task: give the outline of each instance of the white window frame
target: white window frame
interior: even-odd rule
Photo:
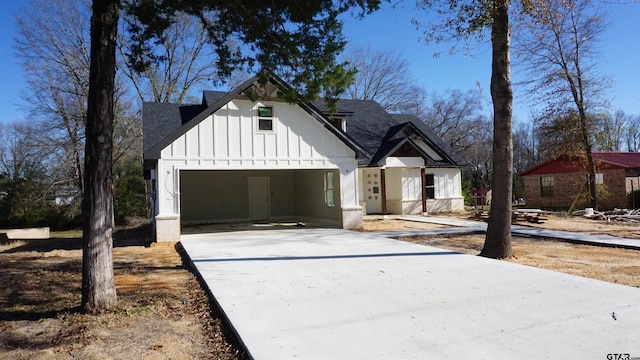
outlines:
[[[604,180],[603,173],[596,173],[595,176],[595,181],[596,185],[600,185],[604,184]]]
[[[424,188],[425,194],[426,199],[431,200],[436,199],[436,175],[433,173],[426,173],[425,176],[425,184]],[[433,197],[432,198],[428,196],[429,189],[432,189],[433,193]],[[428,184],[427,178],[429,178],[430,176],[433,180],[433,184]]]
[[[255,112],[256,116],[255,125],[256,132],[267,133],[271,133],[275,132],[275,107],[270,104],[266,104],[258,103],[255,108]],[[271,108],[271,116],[260,116],[260,108]],[[261,129],[260,126],[261,121],[271,121],[271,129]]]

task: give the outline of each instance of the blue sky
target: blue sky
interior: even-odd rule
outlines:
[[[489,99],[490,68],[491,64],[489,45],[479,47],[473,56],[465,56],[461,53],[452,56],[444,55],[438,58],[433,57],[434,52],[446,48],[442,46],[428,46],[420,41],[420,34],[411,23],[412,18],[424,19],[424,14],[417,12],[408,4],[404,9],[386,4],[383,9],[361,20],[346,18],[344,33],[348,40],[358,45],[369,45],[376,48],[402,51],[411,64],[411,70],[417,84],[424,86],[429,91],[441,91],[447,89],[477,89],[477,83],[484,91],[483,96]],[[605,8],[611,22],[600,43],[601,59],[600,73],[613,79],[613,86],[610,91],[612,110],[620,109],[629,114],[640,114],[640,3],[608,5]],[[12,46],[16,31],[14,16],[24,1],[0,0],[2,7],[0,14],[0,122],[27,119],[27,115],[20,109],[21,99],[20,94],[26,92],[22,71]],[[515,87],[514,114],[516,121],[528,121],[529,110],[521,92]],[[517,69],[513,69],[513,78],[518,79]]]

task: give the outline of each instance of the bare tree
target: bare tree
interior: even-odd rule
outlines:
[[[606,26],[603,16],[591,1],[563,0],[550,0],[536,2],[536,11],[529,12],[530,20],[519,22],[518,35],[518,51],[522,56],[521,62],[529,75],[528,83],[539,101],[543,102],[548,110],[560,116],[567,113],[569,109],[573,109],[577,115],[567,117],[577,121],[581,142],[588,162],[589,184],[592,207],[598,209],[598,198],[595,163],[592,154],[594,150],[595,129],[591,117],[596,113],[603,100],[603,91],[609,85],[604,77],[598,75],[596,71],[596,50],[594,45]]]
[[[162,60],[146,68],[141,72],[136,71],[135,65],[130,62],[131,40],[124,35],[122,30],[118,41],[119,69],[129,79],[141,101],[168,102],[182,103],[195,85],[217,82],[217,56],[210,44],[206,30],[200,21],[184,13],[180,13],[164,32],[160,42],[153,49],[154,58]],[[130,26],[138,21],[133,17],[125,15],[124,20]]]
[[[624,142],[626,151],[635,152],[640,152],[640,115],[627,115],[622,112],[616,112],[616,116],[622,116],[626,119],[624,124],[626,124],[623,136],[624,136]]]
[[[377,102],[386,110],[392,112],[412,112],[411,109],[416,109],[416,100],[424,90],[415,84],[410,75],[410,64],[404,55],[400,51],[376,49],[369,46],[355,46],[347,50],[345,58],[357,72],[354,81],[347,89],[347,96],[352,99],[365,100],[373,100]]]
[[[426,106],[426,110],[421,118],[432,129],[450,146],[463,155],[478,144],[473,137],[476,132],[484,130],[486,124],[486,117],[482,113],[483,109],[478,94],[471,91],[463,92],[459,90],[447,90],[441,93],[436,93],[432,94],[430,101]]]
[[[621,151],[624,133],[627,128],[626,124],[627,120],[624,115],[625,114],[618,111],[612,115],[608,113],[597,114],[593,115],[596,119],[596,125],[599,131],[595,133],[595,142],[599,151],[612,152],[616,152]]]
[[[0,165],[0,226],[34,226],[44,217],[37,215],[46,211],[50,185],[47,175],[46,163],[49,159],[47,153],[37,146],[33,146],[32,140],[37,129],[25,122],[14,122],[0,125]]]
[[[86,10],[80,2],[59,0],[31,0],[30,6],[26,6],[17,18],[19,29],[19,34],[15,41],[17,53],[23,64],[29,89],[23,96],[31,113],[38,121],[39,130],[36,134],[40,139],[39,145],[58,158],[55,164],[57,170],[52,169],[52,174],[64,174],[63,178],[56,179],[61,187],[75,187],[78,194],[83,192],[83,173],[84,131],[86,111],[86,99],[89,87],[88,80],[89,58],[88,33],[87,23],[77,20],[86,17]]]
[[[485,188],[491,185],[493,176],[492,136],[492,125],[490,120],[485,118],[476,121],[478,126],[471,132],[466,140],[469,143],[474,145],[462,154],[469,164],[467,171],[471,178],[471,183],[473,187],[480,187]]]

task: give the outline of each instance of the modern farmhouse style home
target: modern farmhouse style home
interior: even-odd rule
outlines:
[[[463,209],[460,168],[467,164],[415,117],[389,114],[373,101],[340,100],[337,105],[338,111],[330,115],[321,103],[287,102],[278,96],[280,90],[290,90],[287,84],[272,74],[268,74],[268,81],[262,85],[257,75],[228,93],[205,91],[201,104],[190,105],[162,103],[144,103],[143,120],[145,174],[152,182],[152,211],[157,241],[178,241],[183,224],[278,221],[283,220],[308,221],[348,229],[361,227],[364,214],[404,214],[459,211]]]

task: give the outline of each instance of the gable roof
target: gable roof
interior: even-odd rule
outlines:
[[[145,161],[153,161],[159,159],[161,151],[167,146],[239,95],[251,88],[258,87],[259,82],[266,76],[268,82],[275,86],[274,90],[283,89],[290,90],[289,86],[276,76],[268,71],[254,76],[228,93],[212,91],[204,91],[201,105],[187,105],[160,103],[143,103],[143,148]],[[295,103],[304,110],[355,152],[357,158],[371,157],[359,144],[339,129],[311,104],[300,101]]]
[[[408,142],[425,160],[425,165],[431,167],[466,167],[467,162],[438,137],[433,131],[414,115],[406,114],[390,114],[375,101],[365,100],[342,99],[337,102],[338,112],[334,115],[346,117],[346,133],[362,146],[370,153],[374,155],[366,165],[373,166],[379,166],[380,162],[387,157],[392,155],[393,151],[403,144]],[[416,142],[410,139],[410,136],[417,136],[436,152],[444,161],[438,161],[430,158]],[[320,99],[312,104],[327,114],[328,110]]]
[[[585,171],[584,166],[581,162],[585,155],[580,154],[572,156],[564,155],[537,165],[530,168],[520,173],[520,176],[549,174]],[[607,153],[601,152],[593,153],[593,157],[596,162],[596,167],[598,170],[613,169],[640,169],[640,153],[636,152],[611,152]]]

